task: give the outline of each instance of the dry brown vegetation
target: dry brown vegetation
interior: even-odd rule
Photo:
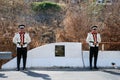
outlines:
[[[86,33],[90,31],[90,26],[94,25],[98,25],[99,29],[99,33],[100,32],[102,37],[102,41],[105,45],[105,49],[108,50],[120,50],[119,46],[120,44],[120,17],[119,19],[120,15],[120,7],[119,3],[120,5],[119,1],[118,3],[115,3],[111,5],[100,5],[93,3],[94,4],[90,3],[86,3],[80,4],[83,6],[70,5],[67,10],[66,13],[66,14],[65,18],[63,22],[64,26],[64,29],[58,30],[59,31],[58,36],[57,38],[63,41],[77,42],[81,42],[85,45],[83,45],[83,49],[88,49],[88,45],[86,45],[85,41],[87,33],[86,35]]]
[[[13,53],[13,57],[17,56],[16,55],[15,45],[12,43],[12,39],[14,35],[14,34],[17,30],[17,26],[20,24],[25,24],[27,28],[28,33],[29,32],[32,39],[32,41],[29,47],[29,49],[35,48],[35,47],[50,43],[59,42],[82,42],[83,44],[83,48],[84,50],[88,49],[88,45],[85,42],[86,37],[88,32],[90,31],[90,27],[94,25],[98,25],[99,29],[99,31],[101,34],[102,38],[102,42],[108,42],[103,44],[105,44],[105,49],[108,50],[120,50],[120,5],[120,1],[111,5],[98,5],[94,3],[81,2],[79,3],[71,4],[67,5],[67,0],[63,0],[66,4],[61,3],[63,4],[60,5],[64,5],[63,10],[60,10],[62,11],[56,13],[52,12],[49,13],[53,15],[46,14],[46,15],[41,12],[38,14],[36,14],[31,10],[30,3],[25,3],[24,0],[0,0],[0,45],[0,51],[10,51]],[[40,21],[37,20],[38,18],[39,16]]]

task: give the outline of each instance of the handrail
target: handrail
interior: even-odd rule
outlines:
[[[116,43],[120,43],[120,42],[100,42],[100,44],[101,44],[105,43],[103,44],[108,43],[112,43],[112,44]],[[83,44],[89,44],[87,42],[83,42]]]
[[[100,48],[103,52],[104,51],[106,46],[109,45],[109,46],[116,45],[120,45],[120,42],[101,42],[100,44]],[[81,43],[84,45],[89,44],[86,42]]]

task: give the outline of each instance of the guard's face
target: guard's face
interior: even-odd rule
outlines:
[[[96,33],[97,31],[97,29],[92,29],[92,32]]]
[[[25,32],[25,29],[24,28],[20,28],[19,31],[21,32]]]

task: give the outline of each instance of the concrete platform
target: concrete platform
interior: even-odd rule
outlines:
[[[26,71],[22,71],[21,69],[21,71],[9,70],[3,71],[2,69],[0,72],[0,80],[120,80],[120,69],[107,69],[91,70],[87,69],[73,68],[64,68],[54,69],[50,68],[52,69],[46,69],[43,68],[39,69],[27,69]]]

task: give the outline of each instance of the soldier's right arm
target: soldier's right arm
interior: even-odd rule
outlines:
[[[17,34],[16,32],[13,38],[13,43],[16,44],[17,44],[18,40],[17,42]]]

